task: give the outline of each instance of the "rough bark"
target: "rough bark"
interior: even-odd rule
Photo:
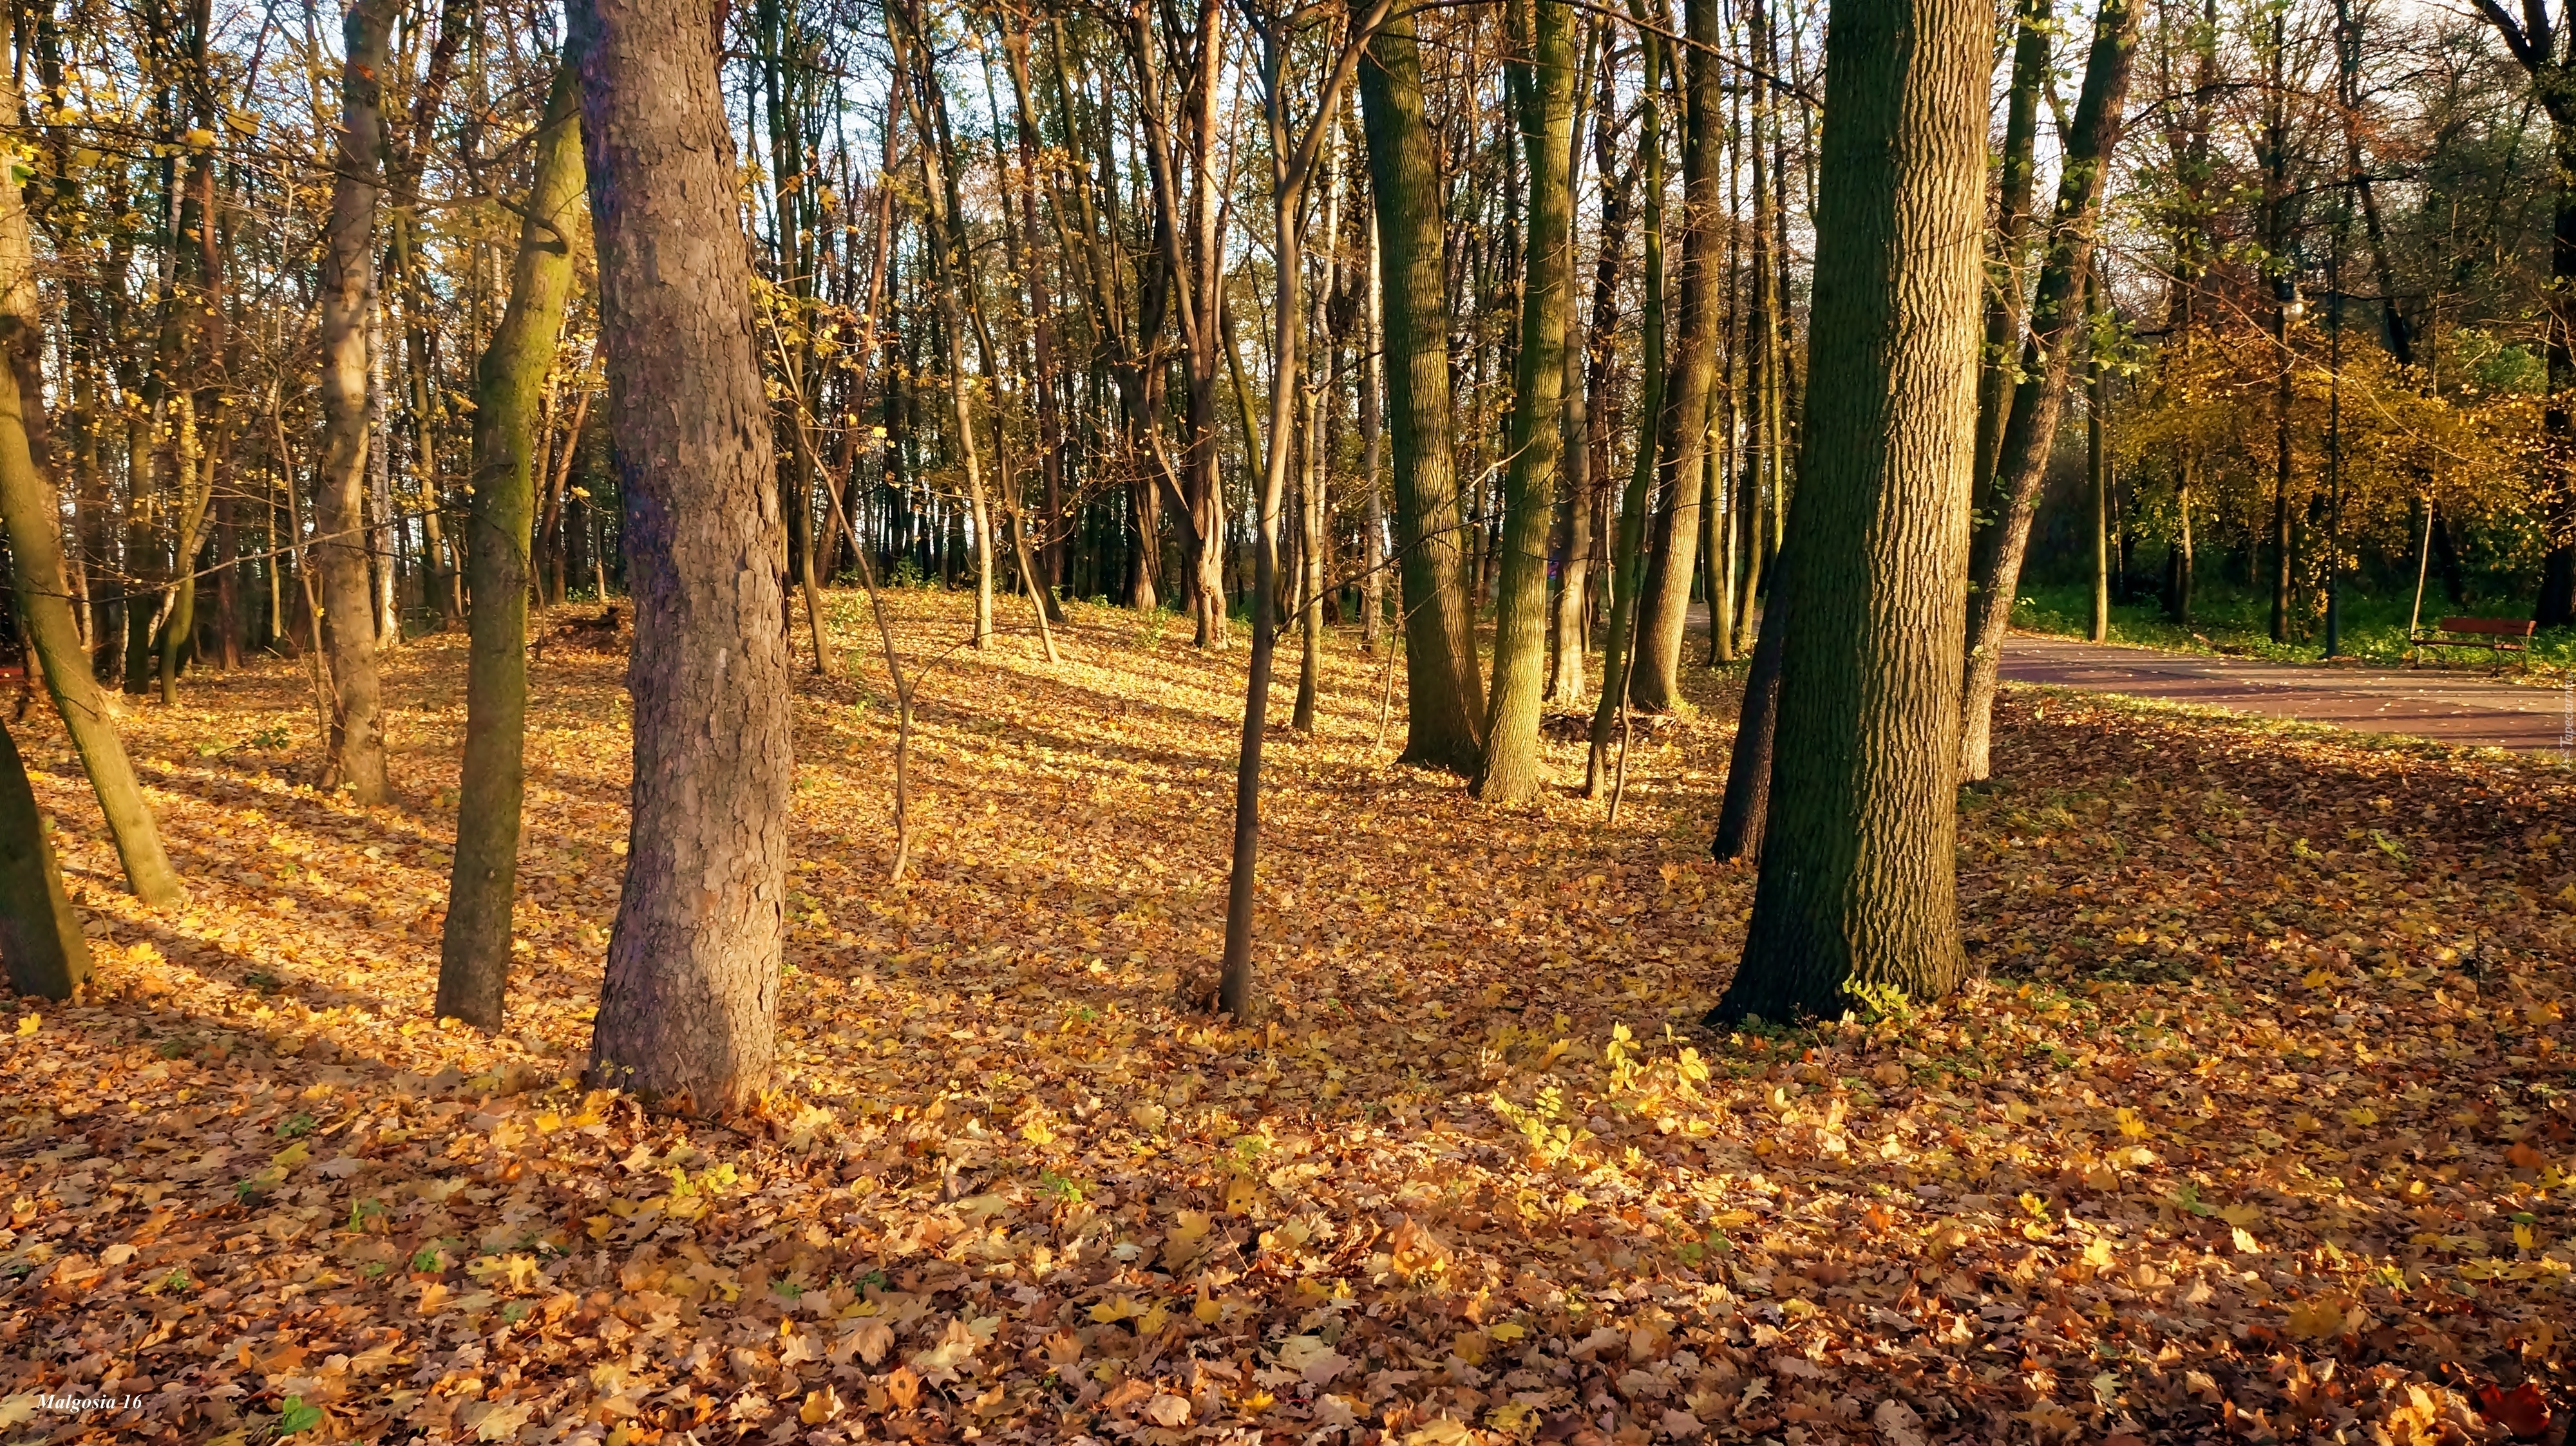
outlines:
[[[784,623],[783,537],[766,400],[755,359],[749,249],[735,204],[735,159],[719,87],[715,16],[703,0],[577,0],[567,9],[582,82],[582,129],[601,290],[601,318],[636,636],[629,670],[634,755],[629,858],[592,1042],[590,1078],[686,1111],[729,1112],[750,1103],[771,1074],[782,945],[791,756],[791,663]]]
[[[527,689],[527,599],[536,484],[537,416],[572,284],[574,244],[585,220],[577,74],[567,65],[556,78],[535,148],[535,175],[527,198],[508,302],[478,368],[465,570],[475,603],[468,618],[467,724],[457,829],[435,1011],[489,1031],[502,1027],[524,786],[523,752]]]
[[[381,75],[385,72],[388,31],[400,0],[356,0],[344,17],[341,136],[335,153],[332,200],[321,258],[320,296],[321,402],[324,420],[324,457],[316,476],[313,555],[320,576],[323,632],[335,698],[323,780],[364,804],[384,803],[390,791],[380,720],[381,704],[375,607],[369,575],[369,542],[364,517],[370,443],[368,320],[371,313],[376,211],[382,185]]]
[[[2106,0],[2096,19],[2082,91],[2066,143],[2059,187],[2033,306],[2033,332],[2022,362],[1993,478],[1996,513],[1975,558],[1961,737],[1961,780],[1974,782],[1988,776],[1992,707],[1999,684],[2000,659],[2050,455],[2077,360],[2087,354],[2085,293],[2101,205],[2120,132],[2135,43],[2137,7],[2131,0]]]
[[[1483,763],[1472,787],[1487,804],[1523,804],[1536,796],[1539,784],[1539,723],[1545,685],[1548,586],[1546,548],[1564,439],[1562,411],[1565,384],[1567,313],[1572,290],[1571,203],[1567,165],[1578,58],[1573,41],[1571,9],[1563,0],[1516,0],[1517,26],[1524,34],[1527,60],[1516,61],[1513,87],[1529,170],[1525,260],[1497,601],[1495,657]]]
[[[1383,347],[1407,653],[1408,736],[1403,760],[1473,775],[1483,751],[1483,696],[1462,541],[1463,513],[1454,470],[1447,311],[1443,298],[1443,223],[1440,178],[1424,113],[1418,49],[1412,17],[1397,12],[1372,37],[1358,73],[1381,249]]]
[[[1745,955],[1713,1018],[1787,1018],[1840,1012],[1853,995],[1895,990],[1920,999],[1949,994],[1966,975],[1955,897],[1955,778],[1968,490],[1972,466],[1990,9],[1972,0],[1897,0],[1835,7],[1826,42],[1826,91],[1836,99],[1824,122],[1808,396],[1798,504],[1786,550],[1795,562],[1796,624],[1783,656],[1771,803]]]

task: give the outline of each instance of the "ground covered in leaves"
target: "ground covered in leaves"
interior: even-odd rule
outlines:
[[[1699,1032],[1741,941],[1751,879],[1705,858],[1730,722],[1723,705],[1640,738],[1619,823],[1562,792],[1528,813],[1488,812],[1379,741],[1380,666],[1336,634],[1320,733],[1273,740],[1259,955],[1280,1007],[1260,1028],[1226,1028],[1184,1009],[1216,954],[1243,649],[1209,658],[1125,612],[1077,607],[1053,667],[1022,637],[961,651],[962,598],[898,595],[904,646],[925,659],[913,876],[887,886],[891,710],[857,597],[837,596],[845,676],[810,683],[799,709],[794,919],[777,1096],[733,1128],[655,1118],[574,1084],[620,879],[627,751],[614,639],[565,631],[537,659],[520,962],[505,1039],[429,1022],[461,726],[461,642],[427,639],[390,662],[398,806],[359,811],[308,787],[317,750],[310,682],[290,665],[193,683],[184,707],[138,706],[126,727],[192,900],[157,914],[124,897],[76,764],[36,709],[29,749],[102,964],[87,998],[0,1016],[0,1441],[813,1441],[1806,1442],[2538,1439],[2566,1413],[2576,1135],[2576,870],[2570,773],[2548,765],[2022,691],[2001,706],[1997,784],[1963,798],[1963,907],[1987,979],[1957,999],[1788,1034]]]

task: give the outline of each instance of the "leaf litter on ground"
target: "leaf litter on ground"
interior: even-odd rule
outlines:
[[[1875,1000],[1840,1022],[1723,1035],[1699,1030],[1741,947],[1752,878],[1706,858],[1733,713],[1720,678],[1693,673],[1697,712],[1639,739],[1618,827],[1563,789],[1525,812],[1486,811],[1376,739],[1383,664],[1333,632],[1319,732],[1270,749],[1258,956],[1277,1009],[1249,1028],[1196,1014],[1221,931],[1241,653],[1198,654],[1123,611],[1075,605],[1052,668],[1022,639],[961,651],[962,599],[894,593],[899,641],[916,660],[948,655],[919,687],[913,875],[885,884],[894,710],[854,596],[832,595],[849,675],[803,684],[779,1079],[757,1116],[721,1125],[656,1117],[577,1082],[621,875],[627,749],[619,658],[567,647],[538,655],[510,1027],[495,1038],[429,1022],[462,727],[462,640],[425,638],[387,657],[398,805],[366,811],[314,790],[310,684],[286,664],[191,681],[186,705],[137,707],[124,725],[191,899],[157,914],[127,898],[68,745],[31,716],[30,758],[101,967],[83,999],[0,1015],[0,1431],[10,1441],[813,1441],[1821,1442],[2543,1439],[2566,1416],[2576,1075],[2567,1022],[2576,915],[2570,774],[2546,764],[2019,689],[1999,705],[1996,782],[1962,795],[1961,900],[1980,980],[1951,1001]],[[1546,759],[1572,778],[1581,744],[1551,729]]]

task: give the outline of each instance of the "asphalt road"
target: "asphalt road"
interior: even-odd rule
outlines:
[[[2373,732],[2576,759],[2576,686],[2534,687],[2489,677],[2483,671],[2310,666],[2166,652],[2016,632],[2007,641],[2002,669],[2004,679],[2209,706]]]

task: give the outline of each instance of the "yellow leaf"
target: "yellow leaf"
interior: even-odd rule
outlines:
[[[2254,1237],[2244,1227],[2238,1227],[2232,1230],[2232,1239],[2235,1249],[2240,1253],[2259,1253],[2261,1248]]]
[[[2097,1238],[2088,1244],[2083,1253],[2083,1260],[2088,1264],[2098,1269],[2107,1268],[2114,1262],[2114,1249],[2107,1239]]]
[[[30,1013],[20,1019],[16,1033],[23,1038],[37,1033],[41,1025],[41,1014]]]

